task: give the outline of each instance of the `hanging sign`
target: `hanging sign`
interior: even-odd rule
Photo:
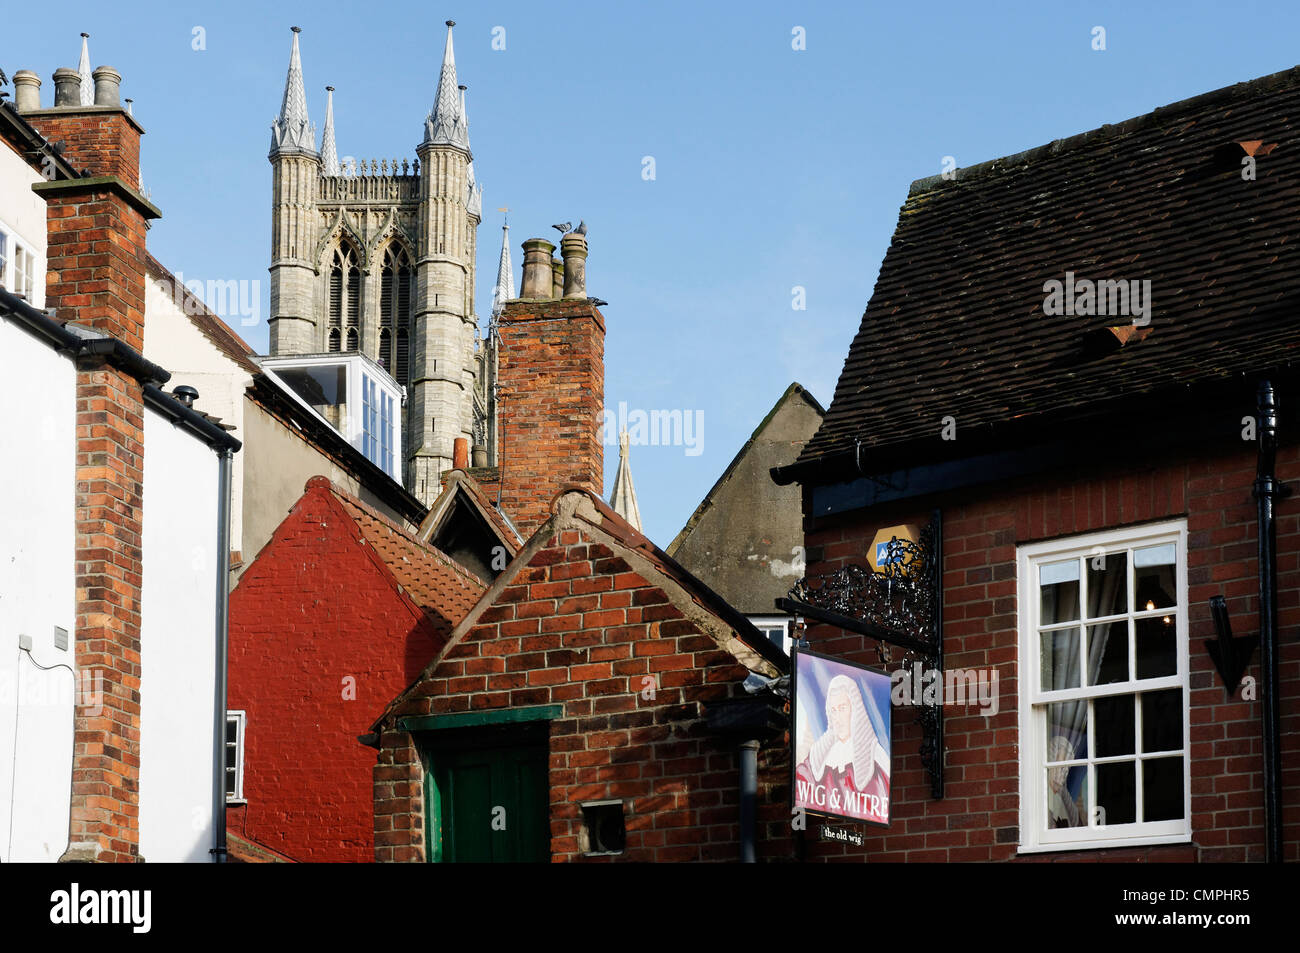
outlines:
[[[824,817],[888,826],[890,814],[890,769],[891,737],[890,678],[885,673],[815,653],[796,650],[793,654],[794,753],[791,759],[793,806]]]

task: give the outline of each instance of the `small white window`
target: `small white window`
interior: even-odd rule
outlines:
[[[792,629],[791,625],[792,621],[788,616],[749,616],[749,621],[767,638],[788,656],[790,652],[792,639],[791,634]]]
[[[227,715],[226,732],[225,770],[226,774],[225,781],[226,799],[228,803],[245,803],[242,788],[246,713],[242,711],[229,711]]]
[[[13,284],[13,290],[15,294],[28,300],[32,300],[33,283],[34,257],[26,247],[19,243],[15,242],[13,256],[13,267],[14,271]]]
[[[1020,716],[1021,852],[1185,842],[1190,838],[1190,778],[1186,523],[1179,521],[1024,546],[1018,554],[1021,681]]]

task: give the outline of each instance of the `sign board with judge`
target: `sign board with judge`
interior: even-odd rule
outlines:
[[[799,649],[793,653],[794,685],[792,704],[794,719],[792,770],[793,806],[814,814],[861,823],[888,826],[890,816],[891,686],[889,675],[862,666]]]

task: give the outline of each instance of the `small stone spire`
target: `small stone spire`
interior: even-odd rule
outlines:
[[[337,154],[335,138],[333,112],[333,95],[334,87],[327,86],[327,109],[321,145],[322,174],[326,176],[336,176],[340,174],[340,169]]]
[[[642,529],[638,504],[629,465],[628,454],[629,440],[627,432],[623,431],[620,435],[619,444],[619,463],[610,499],[610,503],[614,510],[640,533]]]
[[[503,240],[492,304],[492,316],[496,317],[503,311],[505,302],[516,297],[513,279],[513,272],[509,248],[508,231],[508,222],[503,225]]]
[[[95,102],[94,84],[88,51],[88,33],[81,32],[82,42],[78,70],[80,81],[79,89],[81,106],[93,106]]]
[[[291,55],[280,115],[272,124],[272,142],[270,155],[281,153],[300,153],[316,155],[314,126],[309,123],[300,57],[298,36],[301,31],[297,26],[291,28],[293,35]]]
[[[426,119],[425,144],[448,145],[469,151],[467,127],[463,114],[463,96],[459,89],[456,73],[452,35],[454,21],[448,20],[444,55],[433,109]]]

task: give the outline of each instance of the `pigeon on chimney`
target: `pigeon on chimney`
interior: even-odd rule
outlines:
[[[607,306],[608,302],[602,299],[594,297],[588,297],[587,301],[591,304],[597,307]]]
[[[0,86],[7,85],[9,81],[3,69],[0,69]]]
[[[552,227],[564,234],[568,233],[572,228],[571,223],[567,222],[562,224],[553,224]]]
[[[574,231],[576,234],[584,236],[587,234],[587,227],[585,224],[585,220],[580,220],[580,224],[578,226]]]

